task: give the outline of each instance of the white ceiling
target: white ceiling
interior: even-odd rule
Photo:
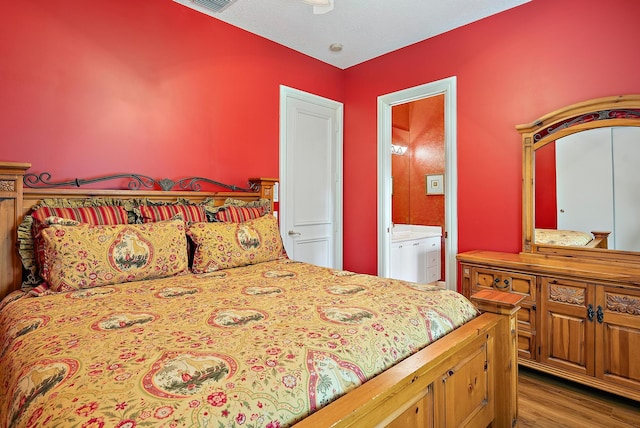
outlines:
[[[325,14],[313,15],[313,7],[300,0],[238,0],[220,13],[210,13],[190,0],[174,0],[235,26],[278,43],[339,68],[344,69],[376,57],[525,3],[531,0],[335,0],[334,10]],[[342,52],[331,52],[328,46],[337,42],[343,45]]]

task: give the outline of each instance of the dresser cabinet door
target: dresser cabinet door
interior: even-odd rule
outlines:
[[[541,277],[541,305],[540,310],[541,320],[539,340],[540,350],[540,362],[552,366],[576,373],[587,375],[593,375],[595,366],[594,343],[596,309],[594,305],[594,285],[583,282]]]
[[[596,376],[607,381],[640,391],[640,291],[608,286],[599,286],[596,291],[597,295],[596,320],[597,325],[596,334]]]

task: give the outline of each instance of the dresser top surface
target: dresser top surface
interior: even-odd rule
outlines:
[[[508,253],[478,250],[458,254],[457,258],[459,262],[483,265],[506,269],[512,269],[536,274],[563,275],[601,281],[614,282],[640,286],[640,267],[633,265],[618,264],[592,261],[585,261],[564,257],[553,257],[527,253]]]

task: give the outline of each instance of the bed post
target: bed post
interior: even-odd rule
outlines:
[[[22,274],[21,263],[16,249],[17,227],[21,220],[23,206],[23,178],[26,171],[31,165],[27,163],[0,162],[0,224],[4,225],[0,230],[0,260],[10,261],[8,266],[3,266],[0,270],[0,297],[4,296],[10,292],[20,288]]]
[[[500,338],[496,342],[493,356],[494,360],[493,368],[495,373],[494,381],[495,405],[495,418],[492,423],[492,427],[514,427],[517,422],[517,380],[518,372],[517,349],[517,312],[519,308],[518,304],[525,297],[517,294],[492,290],[483,290],[471,296],[472,302],[482,311],[503,315],[496,326],[496,336]]]
[[[271,212],[274,213],[274,201],[275,193],[274,195],[275,188],[274,190],[275,185],[279,180],[275,178],[250,178],[249,181],[250,184],[258,186],[258,190],[261,199],[269,199],[271,202]]]

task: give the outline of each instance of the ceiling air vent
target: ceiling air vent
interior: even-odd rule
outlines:
[[[191,0],[191,2],[196,4],[208,10],[216,13],[220,13],[237,0]]]

